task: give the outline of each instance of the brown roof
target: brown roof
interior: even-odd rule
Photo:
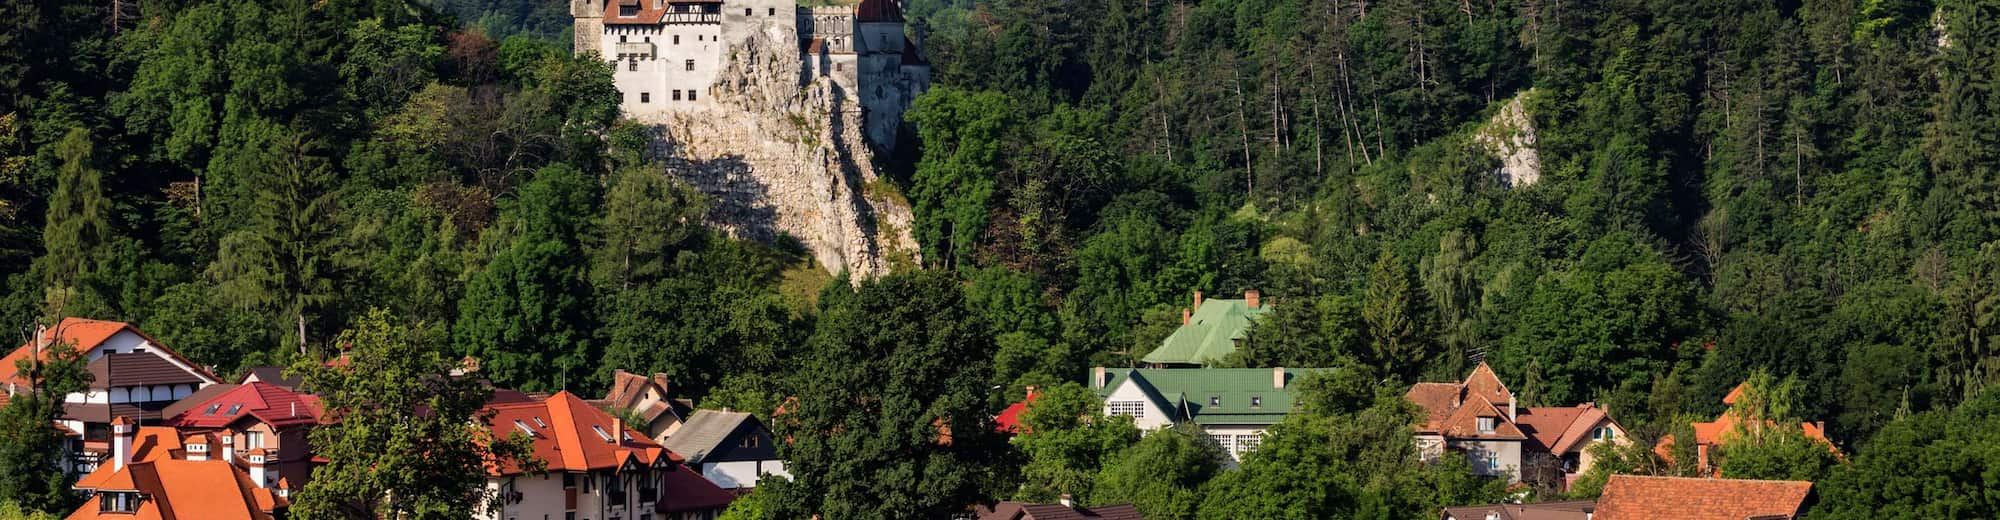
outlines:
[[[1425,422],[1419,429],[1423,431],[1437,431],[1445,421],[1458,406],[1458,397],[1461,385],[1453,383],[1421,382],[1416,384],[1407,392],[1405,398],[1425,410]]]
[[[109,354],[89,363],[88,369],[95,378],[91,384],[92,389],[106,389],[115,385],[120,387],[148,385],[201,384],[210,381],[202,376],[184,369],[153,353],[140,352]]]
[[[1590,439],[1593,431],[1602,422],[1609,421],[1615,424],[1604,411],[1593,403],[1584,403],[1573,407],[1527,407],[1520,410],[1515,422],[1538,446],[1539,450],[1560,454],[1567,453]]]
[[[188,360],[138,329],[124,322],[85,319],[81,318],[65,318],[54,327],[41,331],[41,339],[46,342],[64,341],[74,343],[76,352],[86,354],[122,332],[129,330],[150,344],[148,348],[189,367],[203,380],[211,382],[220,382],[198,365]],[[0,360],[0,383],[28,384],[17,371],[17,362],[32,357],[38,350],[45,358],[48,354],[46,349],[37,350],[37,341],[31,341],[21,345]],[[99,385],[91,388],[104,388]]]
[[[183,413],[215,397],[219,396],[237,388],[240,385],[224,383],[201,387],[188,396],[165,407],[162,413],[162,417],[172,417]]]
[[[1487,364],[1481,361],[1467,377],[1463,384],[1468,398],[1473,395],[1484,397],[1491,402],[1496,404],[1509,402],[1513,397],[1511,393]]]
[[[860,23],[881,22],[903,22],[904,18],[897,0],[862,0],[856,10],[856,21]]]
[[[1526,435],[1514,424],[1509,420],[1507,415],[1483,397],[1475,396],[1456,410],[1450,418],[1445,421],[1440,430],[1444,436],[1452,438],[1471,438],[1501,440],[1527,440]],[[1479,431],[1478,419],[1483,417],[1494,419],[1494,429],[1491,433]]]
[[[1449,520],[1486,520],[1491,515],[1496,515],[1501,520],[1589,520],[1596,505],[1595,501],[1587,500],[1553,502],[1530,504],[1498,504],[1474,506],[1450,507],[1444,509],[1445,518]]]
[[[1004,501],[993,505],[990,509],[983,506],[979,508],[979,520],[1087,520],[1092,519],[1115,520],[1145,520],[1132,504],[1125,504],[1091,507],[1076,507],[1059,504],[1032,504],[1009,501]]]
[[[1793,518],[1800,513],[1811,491],[1812,483],[1804,481],[1785,481],[1664,477],[1613,475],[1605,485],[1596,510],[1596,520],[1630,520],[1672,518],[1682,520],[1742,520],[1758,517]]]

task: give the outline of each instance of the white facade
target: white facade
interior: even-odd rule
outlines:
[[[1143,431],[1150,431],[1175,425],[1173,415],[1160,408],[1132,378],[1125,378],[1104,400],[1104,414],[1132,416],[1136,427]],[[1233,467],[1260,444],[1268,427],[1264,425],[1243,425],[1199,424],[1204,434],[1218,445],[1226,454],[1225,466]]]
[[[685,0],[572,0],[578,55],[595,52],[614,66],[614,83],[621,96],[621,108],[628,117],[651,123],[667,122],[669,115],[714,108],[712,87],[738,51],[778,48],[799,61],[801,86],[823,77],[829,79],[848,109],[862,112],[867,140],[883,148],[894,147],[904,111],[929,85],[929,65],[905,50],[907,42],[902,21],[857,23],[854,7],[800,7],[788,0],[689,1]]]
[[[762,476],[767,474],[788,479],[792,477],[781,460],[760,460],[758,461],[736,461],[700,464],[700,471],[703,477],[719,486],[727,489],[756,487]]]

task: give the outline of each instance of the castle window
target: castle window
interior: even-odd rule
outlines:
[[[644,40],[644,42],[650,43],[650,36],[648,36],[643,38]]]
[[[628,71],[637,71],[637,59],[628,60]]]
[[[691,90],[687,92],[689,101],[696,101],[696,90]]]
[[[623,43],[627,42],[627,36],[623,35],[619,35],[619,43]]]
[[[767,16],[776,16],[776,9],[774,8],[768,8]]]
[[[680,43],[680,36],[678,35],[673,35],[672,39],[672,43],[675,45],[679,45]]]
[[[751,8],[745,8],[745,11],[744,16],[752,16],[753,14],[753,9]]]
[[[695,60],[689,59],[685,61],[685,69],[688,71],[695,71]]]
[[[640,95],[640,103],[650,103],[650,92],[642,92]]]
[[[672,98],[674,101],[678,101],[682,100],[681,90],[676,89],[672,91]]]

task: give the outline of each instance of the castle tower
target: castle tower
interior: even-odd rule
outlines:
[[[573,48],[575,54],[582,55],[589,51],[602,53],[600,40],[603,33],[604,0],[571,0],[571,13],[574,17]]]

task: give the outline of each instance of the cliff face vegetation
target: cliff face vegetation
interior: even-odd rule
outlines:
[[[667,172],[713,197],[715,204],[708,221],[738,237],[763,241],[796,240],[828,271],[863,278],[879,275],[897,264],[913,268],[920,259],[910,232],[910,207],[879,174],[873,153],[863,138],[861,112],[851,99],[826,77],[799,87],[800,67],[792,34],[759,34],[731,44],[728,63],[717,81],[710,106],[667,115],[657,126],[656,156],[667,165]]]

